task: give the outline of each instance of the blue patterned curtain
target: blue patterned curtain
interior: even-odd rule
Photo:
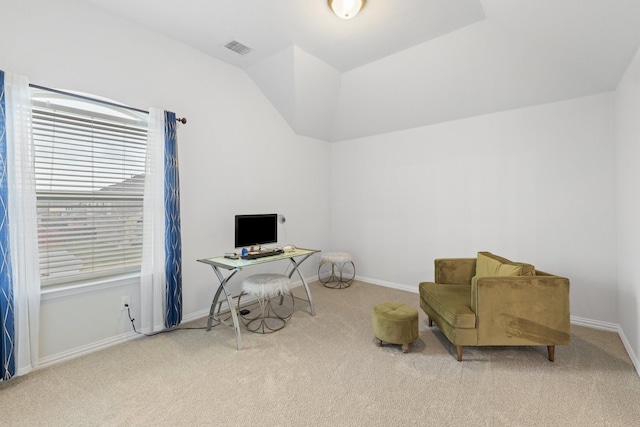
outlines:
[[[164,173],[165,178],[164,187],[165,217],[165,264],[166,286],[166,309],[165,326],[169,328],[178,325],[182,319],[182,268],[181,245],[180,210],[180,196],[178,163],[176,121],[175,113],[165,111],[165,140]]]
[[[15,339],[14,316],[13,289],[10,256],[10,245],[9,222],[7,207],[8,203],[7,166],[6,114],[5,110],[4,72],[0,70],[0,257],[0,314],[1,340],[0,355],[2,362],[1,380],[7,380],[15,375],[15,352],[14,345]]]

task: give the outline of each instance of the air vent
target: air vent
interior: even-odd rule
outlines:
[[[238,54],[243,56],[253,51],[254,50],[245,45],[237,41],[231,41],[223,46],[226,47],[226,48]]]

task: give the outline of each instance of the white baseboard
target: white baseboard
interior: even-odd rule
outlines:
[[[377,279],[356,275],[356,280],[360,281],[390,288],[396,289],[413,293],[418,294],[418,288],[414,286],[410,286],[386,281],[382,281]]]
[[[618,326],[618,333],[629,356],[634,366],[639,377],[640,377],[640,362],[638,358],[630,344],[623,330]]]
[[[44,368],[52,365],[79,357],[123,343],[144,336],[133,331],[131,331],[103,340],[45,357],[39,360],[39,364],[36,369]],[[182,315],[182,323],[184,323],[208,317],[210,308]],[[222,302],[221,313],[230,311],[226,299]],[[302,280],[292,282],[292,287],[295,288],[302,285]],[[305,278],[308,284],[317,279],[314,277],[313,279]],[[248,298],[247,303],[251,303],[254,299]]]
[[[144,336],[144,335],[131,331],[126,333],[93,343],[70,350],[45,357],[39,360],[39,365],[37,369],[44,368],[55,364],[82,356],[101,350]],[[209,310],[207,309],[183,316],[182,322],[187,322],[199,319],[208,316]]]
[[[633,364],[637,374],[640,376],[640,363],[622,328],[618,324],[593,320],[575,316],[571,316],[571,323],[576,325],[581,326],[617,333],[619,336]]]
[[[92,353],[142,336],[132,331],[123,334],[53,355],[40,359],[38,369],[53,365],[57,363],[61,362]],[[576,325],[618,333],[639,377],[640,375],[640,363],[621,327],[617,324],[590,319],[575,316],[571,316],[571,323]],[[356,280],[390,288],[401,290],[417,294],[419,289],[416,287],[360,276],[356,276]],[[183,315],[182,322],[188,322],[200,319],[209,315],[209,308],[199,311]],[[228,312],[229,308],[226,300],[222,302],[221,312]],[[302,281],[298,280],[292,284],[293,288],[302,286]],[[315,276],[313,279],[305,278],[308,284],[315,281]]]
[[[82,346],[66,351],[45,357],[39,360],[39,366],[35,369],[40,369],[65,361],[69,360],[111,347],[142,336],[132,331],[123,334]]]
[[[624,333],[620,325],[614,323],[606,322],[575,316],[571,316],[570,321],[572,324],[617,333],[621,339],[626,350],[635,368],[637,375],[640,376],[640,362]],[[410,292],[414,293],[418,293],[419,291],[417,287],[409,286],[375,279],[361,276],[356,276],[357,280],[377,285]]]
[[[612,323],[599,321],[575,316],[571,316],[571,323],[579,326],[583,326],[591,328],[596,329],[613,332],[619,332],[620,328],[619,325]]]

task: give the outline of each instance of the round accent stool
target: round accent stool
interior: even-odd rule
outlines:
[[[325,287],[339,289],[347,288],[352,284],[355,277],[355,267],[351,255],[345,252],[328,252],[320,254],[320,263],[318,269],[318,276],[319,280]]]
[[[393,302],[386,302],[374,305],[372,322],[376,345],[381,346],[383,342],[402,345],[403,354],[409,352],[409,344],[415,342],[418,338],[418,311],[413,307],[401,303]]]
[[[248,331],[264,334],[274,332],[283,328],[291,317],[294,310],[294,298],[290,291],[290,280],[288,276],[277,274],[258,274],[247,277],[242,284],[242,291],[238,299],[238,309],[239,315]],[[255,298],[257,301],[241,310],[241,300],[247,295]],[[243,314],[241,313],[248,309],[249,313]],[[279,297],[279,301],[272,301]]]

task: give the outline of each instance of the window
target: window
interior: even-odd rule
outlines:
[[[95,279],[140,271],[142,248],[142,218],[147,126],[148,117],[145,113],[86,98],[33,87],[32,101],[39,245],[40,267],[42,286],[77,283]]]

